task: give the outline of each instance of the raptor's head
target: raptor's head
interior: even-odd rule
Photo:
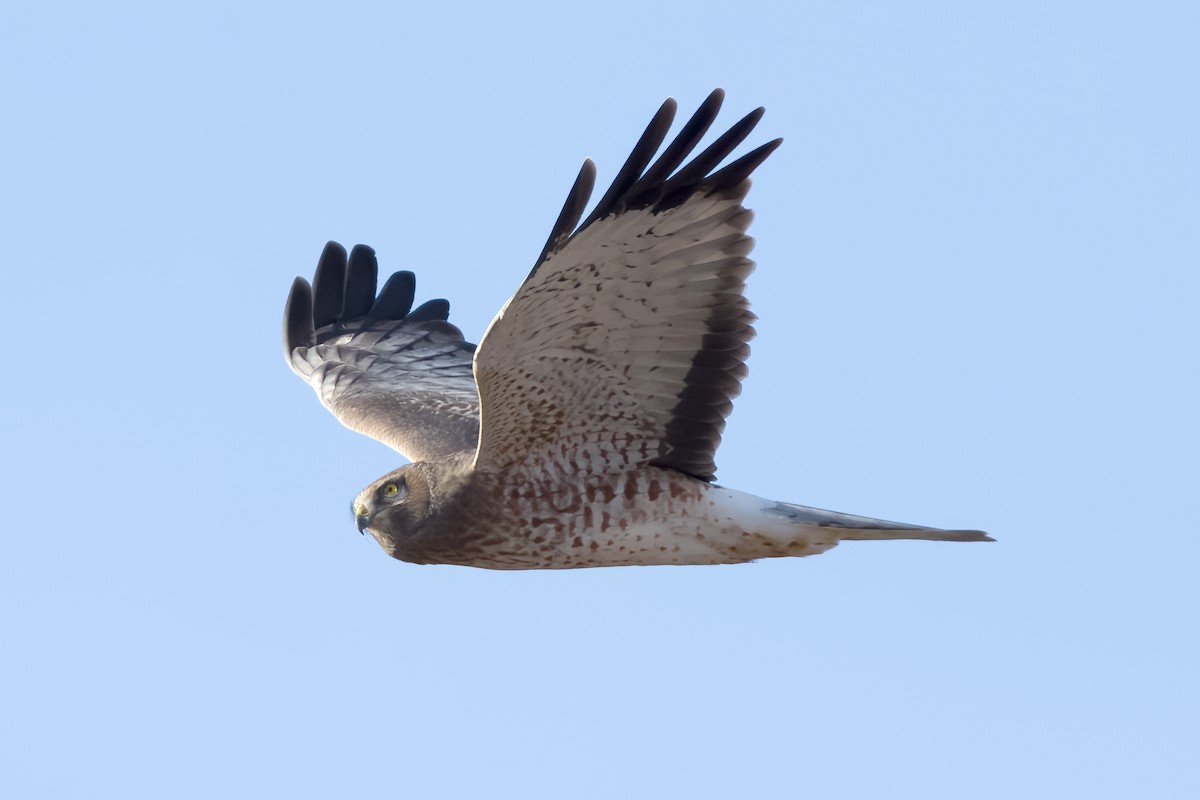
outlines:
[[[392,553],[400,539],[414,535],[429,514],[431,497],[431,487],[428,472],[421,464],[410,464],[380,478],[360,492],[352,506],[357,526],[360,532],[370,531],[385,549]]]

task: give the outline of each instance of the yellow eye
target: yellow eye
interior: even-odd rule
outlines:
[[[393,483],[388,483],[384,488],[384,493],[389,496],[397,494],[399,492],[399,488],[397,484]]]

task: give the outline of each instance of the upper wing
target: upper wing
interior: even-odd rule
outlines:
[[[588,218],[576,229],[594,183],[595,165],[586,161],[535,268],[490,326],[475,357],[475,373],[481,397],[482,434],[475,464],[484,467],[505,465],[537,453],[599,468],[617,466],[613,460],[658,464],[710,481],[715,473],[714,455],[746,369],[753,318],[744,295],[744,281],[755,265],[747,257],[754,243],[745,233],[753,215],[740,204],[749,189],[748,176],[783,140],[771,141],[714,173],[720,162],[747,137],[763,113],[761,108],[747,116],[679,170],[716,117],[724,93],[715,90],[653,165],[649,164],[668,132],[677,105],[670,99],[661,107],[612,184]]]
[[[391,446],[411,460],[425,460],[476,447],[478,435],[478,397],[471,369],[475,345],[465,341],[460,330],[448,322],[449,303],[434,299],[411,311],[415,282],[412,272],[395,272],[375,298],[378,268],[374,250],[358,244],[348,258],[344,247],[331,241],[322,252],[312,287],[302,277],[295,280],[285,308],[284,357],[295,372],[311,384],[324,405],[346,426]]]

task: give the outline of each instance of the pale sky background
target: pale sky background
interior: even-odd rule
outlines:
[[[0,14],[5,347],[0,615],[0,793],[6,797],[1187,798],[1200,796],[1196,570],[1200,547],[1197,411],[1200,11],[1196,3],[603,3],[491,7],[386,4],[29,4]],[[677,96],[685,118],[715,85],[729,93],[720,129],[761,103],[769,111],[747,146],[785,136],[751,191],[759,267],[749,289],[760,323],[748,380],[718,457],[721,483],[773,498],[916,523],[991,530],[997,544],[850,543],[820,557],[729,567],[511,573],[400,564],[355,532],[347,505],[362,486],[403,462],[395,453],[338,425],[281,359],[281,311],[292,277],[310,273],[326,239],[374,245],[385,270],[414,269],[420,298],[449,297],[454,321],[475,340],[535,259],[583,157],[596,159],[605,186],[664,97]]]

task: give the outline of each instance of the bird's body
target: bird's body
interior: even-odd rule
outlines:
[[[550,569],[598,566],[737,563],[770,556],[815,554],[831,547],[837,540],[763,511],[770,503],[660,467],[628,468],[610,473],[581,469],[576,463],[520,465],[494,474],[472,471],[466,459],[452,457],[434,463],[420,462],[404,469],[410,486],[415,478],[433,489],[428,513],[404,527],[404,537],[369,528],[384,549],[401,560],[417,563],[443,563],[502,569]]]
[[[777,502],[696,479],[667,468],[630,466],[615,472],[596,471],[573,462],[528,464],[493,473],[472,470],[466,451],[435,462],[417,462],[380,479],[361,494],[356,504],[364,505],[383,486],[404,479],[413,503],[413,483],[430,499],[418,515],[406,516],[402,525],[368,528],[391,556],[410,563],[463,565],[496,569],[558,569],[596,566],[734,564],[767,557],[815,555],[846,539],[926,539],[944,541],[979,541],[982,535],[975,531],[949,531],[906,525]]]
[[[714,484],[715,454],[734,397],[739,393],[754,327],[743,285],[751,270],[750,212],[740,204],[749,189],[748,175],[780,144],[776,139],[717,171],[713,170],[758,122],[760,108],[681,167],[715,117],[723,95],[715,91],[652,165],[674,113],[673,100],[664,104],[595,210],[580,224],[595,170],[587,161],[534,269],[496,317],[476,350],[447,319],[448,303],[434,300],[412,311],[413,275],[395,273],[377,298],[375,252],[359,245],[350,256],[334,242],[327,246],[312,286],[297,278],[285,315],[285,358],[346,425],[386,442],[415,460],[364,489],[353,505],[360,529],[370,531],[388,553],[403,561],[509,569],[549,569],[599,566],[739,563],[759,558],[818,554],[847,539],[988,540],[979,531],[949,531],[859,517],[766,500]]]

